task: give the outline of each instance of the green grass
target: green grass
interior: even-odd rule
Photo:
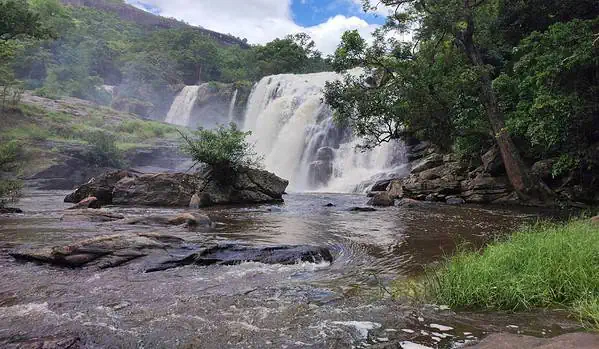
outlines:
[[[566,306],[570,307],[581,301],[599,299],[599,228],[586,220],[577,220],[564,224],[539,224],[518,232],[505,240],[491,244],[479,252],[460,251],[440,268],[433,272],[429,282],[430,291],[437,301],[455,308],[468,309],[523,310],[535,307]]]

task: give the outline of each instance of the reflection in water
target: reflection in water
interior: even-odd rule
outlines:
[[[65,206],[62,202],[63,193],[36,192],[23,199],[21,206],[28,211],[25,215],[0,217],[0,328],[5,329],[0,337],[0,343],[20,336],[77,335],[90,347],[199,347],[210,348],[233,347],[301,347],[300,343],[322,347],[348,347],[357,343],[375,343],[377,338],[409,339],[426,344],[437,343],[419,333],[426,330],[426,322],[443,323],[476,335],[517,322],[521,331],[536,334],[561,331],[546,324],[561,322],[555,315],[509,317],[477,315],[457,315],[432,309],[408,307],[383,297],[378,283],[420,274],[425,266],[452,252],[459,243],[468,242],[479,245],[496,234],[511,230],[523,222],[537,217],[534,213],[441,206],[423,206],[415,208],[387,208],[369,213],[348,212],[348,208],[362,205],[366,198],[354,195],[296,194],[287,196],[285,204],[275,206],[212,208],[205,211],[219,224],[214,229],[194,231],[179,227],[130,227],[117,222],[103,223],[61,220]],[[179,236],[193,242],[236,241],[254,245],[307,244],[329,247],[335,257],[333,264],[281,266],[250,263],[234,266],[185,267],[151,274],[140,273],[143,261],[136,261],[119,268],[99,271],[90,269],[74,270],[14,262],[7,254],[12,248],[51,246],[80,239],[128,231],[146,231]],[[129,217],[149,215],[173,215],[184,210],[151,208],[113,208],[108,209]],[[356,330],[338,324],[353,321],[368,321],[381,324],[368,339],[356,337]],[[402,331],[402,327],[415,330],[416,336]],[[334,203],[337,207],[324,207],[328,203]],[[442,341],[447,344],[453,340],[449,337]],[[426,315],[425,322],[417,320]]]

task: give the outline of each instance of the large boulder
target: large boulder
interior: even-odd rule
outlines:
[[[196,192],[202,181],[195,175],[180,173],[163,173],[161,174],[146,174],[133,177],[126,177],[116,183],[113,188],[113,194],[112,203],[116,205],[160,206],[169,207],[185,207],[189,205],[190,200]]]
[[[484,172],[492,176],[500,176],[505,174],[506,172],[500,152],[497,146],[494,146],[482,156],[482,160]]]
[[[65,198],[65,202],[78,202],[90,196],[95,196],[103,204],[173,207],[195,207],[225,204],[248,204],[280,202],[289,182],[267,171],[249,168],[241,168],[230,183],[224,184],[217,179],[209,179],[209,172],[203,172],[194,174],[176,173],[142,174],[138,172],[126,171],[109,172],[102,176],[93,179]]]
[[[367,204],[373,206],[378,206],[383,207],[394,206],[395,202],[395,198],[391,196],[388,192],[379,192],[381,193],[376,193],[368,202]]]
[[[113,194],[113,189],[118,182],[125,178],[136,178],[140,173],[133,171],[128,171],[120,170],[116,171],[108,172],[100,176],[93,178],[86,183],[80,186],[72,193],[65,197],[64,201],[68,203],[78,203],[89,197],[97,197],[99,205],[105,205],[112,204]]]
[[[333,164],[331,161],[321,160],[317,160],[309,163],[309,177],[310,185],[315,186],[325,186],[329,182],[332,177],[334,168],[333,169]]]

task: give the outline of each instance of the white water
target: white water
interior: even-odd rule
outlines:
[[[176,97],[167,115],[165,122],[172,124],[183,126],[187,126],[190,124],[191,114],[198,96],[198,93],[201,85],[196,85],[192,86],[185,86],[182,90]]]
[[[285,74],[263,78],[254,88],[248,101],[244,129],[254,131],[252,136],[259,154],[264,154],[265,168],[290,181],[289,191],[311,191],[344,192],[361,191],[368,188],[361,183],[371,178],[384,177],[386,173],[397,173],[402,171],[401,150],[398,144],[387,144],[369,152],[362,152],[356,149],[359,142],[345,130],[341,130],[334,124],[330,108],[322,102],[322,90],[326,81],[339,80],[339,74],[327,72],[302,75]],[[332,161],[318,161],[319,149],[334,154]],[[330,172],[332,167],[332,178],[321,174]],[[314,170],[322,167],[328,170]]]
[[[238,93],[238,89],[236,89],[233,94],[229,107],[228,115],[229,121],[229,123],[234,122],[235,117],[234,113],[235,107],[237,100]]]

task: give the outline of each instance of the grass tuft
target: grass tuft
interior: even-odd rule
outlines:
[[[587,220],[576,220],[565,224],[554,224],[542,223],[520,231],[503,241],[499,241],[489,245],[481,251],[460,251],[429,275],[427,289],[438,303],[461,309],[510,310],[524,310],[536,307],[567,306],[579,311],[597,314],[595,320],[599,320],[599,226],[594,225]]]

